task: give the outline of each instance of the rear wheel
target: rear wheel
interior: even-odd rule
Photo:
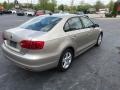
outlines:
[[[65,71],[69,69],[71,65],[73,58],[74,54],[73,56],[73,51],[70,49],[66,49],[62,54],[59,61],[58,68],[59,71]]]
[[[100,46],[101,45],[103,36],[102,33],[101,33],[98,38],[97,41],[96,46]]]

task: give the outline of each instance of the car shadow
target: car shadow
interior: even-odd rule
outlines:
[[[56,69],[52,69],[45,71],[39,72],[35,72],[22,69],[16,66],[13,66],[13,67],[15,70],[14,69],[12,73],[12,71],[8,71],[8,75],[7,76],[3,78],[3,82],[5,82],[1,84],[1,88],[3,85],[4,89],[6,87],[10,88],[6,90],[32,90],[40,88],[39,90],[40,90],[42,89],[44,84],[48,82],[49,79],[55,75],[55,73],[57,73]],[[0,81],[1,83],[1,79]],[[19,89],[16,89],[17,88]]]

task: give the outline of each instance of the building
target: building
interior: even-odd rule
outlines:
[[[116,13],[117,14],[115,15],[120,14],[120,0],[117,0],[117,2],[115,2],[114,6],[114,10]]]
[[[120,0],[116,1],[118,2],[115,2],[115,9],[118,11],[120,11]]]

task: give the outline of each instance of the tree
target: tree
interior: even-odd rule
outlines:
[[[113,0],[112,0],[108,3],[107,7],[108,7],[110,12],[113,11],[114,5],[114,4]]]
[[[41,8],[40,4],[36,4],[34,7],[35,11],[36,10],[42,9]]]
[[[49,0],[39,0],[40,5],[40,9],[46,10],[48,5]]]
[[[71,10],[70,7],[71,6],[65,5],[64,6],[64,10],[66,11],[70,11]]]
[[[117,8],[119,4],[119,2],[115,2],[114,4],[112,13],[113,17],[116,17],[117,15]]]
[[[92,5],[88,4],[82,4],[77,6],[77,11],[84,11],[82,12],[87,13],[88,10],[93,7]]]
[[[40,10],[49,10],[53,12],[54,12],[57,5],[57,1],[55,0],[39,0],[39,3],[33,7],[35,8],[33,9]]]
[[[51,0],[51,8],[52,6],[51,11],[53,11],[54,12],[57,5],[57,1],[55,0]]]
[[[9,3],[9,9],[12,9],[14,7],[14,3]]]
[[[63,4],[62,4],[58,6],[58,10],[60,10],[64,11],[64,9],[65,9]]]
[[[3,6],[6,10],[8,7],[8,5],[6,1],[3,2]]]
[[[96,11],[99,11],[99,9],[104,8],[105,8],[105,6],[102,2],[98,0],[94,6],[96,9]]]
[[[1,6],[3,4],[1,3],[0,3]]]

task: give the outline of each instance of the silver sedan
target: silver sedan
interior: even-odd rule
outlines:
[[[9,60],[13,62],[17,65],[25,69],[35,71],[41,71],[56,67],[61,71],[65,71],[69,69],[74,58],[75,57],[81,54],[90,48],[96,45],[96,46],[100,46],[101,42],[102,42],[103,32],[100,28],[98,24],[96,24],[86,16],[82,15],[83,16],[68,14],[70,15],[45,15],[36,17],[21,25],[15,28],[7,30],[3,32],[3,37],[4,41],[2,45],[2,47],[3,55]]]

